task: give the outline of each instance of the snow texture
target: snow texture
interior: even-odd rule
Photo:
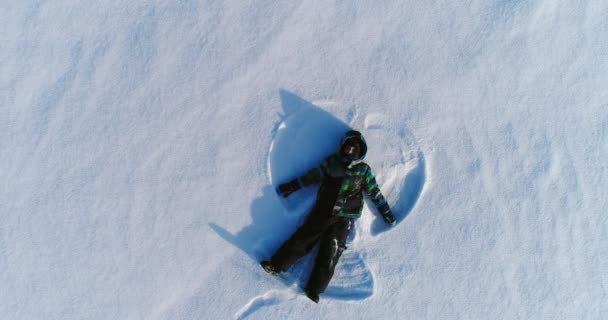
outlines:
[[[223,1],[209,0],[57,1],[27,0],[0,3],[0,267],[0,319],[608,319],[608,217],[605,213],[608,183],[608,3],[599,0],[481,1]],[[307,188],[283,200],[274,192],[278,184],[300,175],[334,151],[342,133],[352,127],[363,132],[370,146],[367,159],[398,219],[397,225],[388,229],[368,203],[357,224],[335,278],[317,306],[297,289],[306,278],[313,257],[304,258],[292,271],[293,281],[287,284],[267,275],[257,261],[269,257],[303,220],[314,201],[316,188]]]

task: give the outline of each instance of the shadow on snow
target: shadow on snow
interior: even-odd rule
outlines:
[[[275,191],[280,184],[302,175],[309,169],[316,166],[326,157],[335,151],[344,133],[351,128],[328,112],[288,91],[281,90],[280,95],[283,111],[278,122],[273,128],[271,133],[273,138],[268,155],[268,173],[271,184],[263,188],[261,196],[253,201],[251,205],[251,211],[252,223],[235,234],[214,223],[209,224],[210,228],[225,240],[239,248],[253,259],[258,261],[269,258],[303,221],[315,201],[317,188],[306,188],[293,194],[288,199],[282,199]]]

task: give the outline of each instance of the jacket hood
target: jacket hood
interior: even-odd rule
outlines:
[[[367,145],[365,140],[362,134],[358,131],[354,130],[349,130],[344,136],[341,142],[340,147],[340,151],[344,145],[347,141],[351,139],[355,139],[359,142],[360,148],[360,153],[358,158],[357,159],[353,159],[354,161],[358,161],[362,160],[365,156],[367,152]]]

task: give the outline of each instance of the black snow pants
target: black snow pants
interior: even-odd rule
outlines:
[[[336,265],[342,253],[346,248],[346,241],[353,223],[353,219],[345,217],[336,216],[332,214],[333,206],[337,192],[327,191],[320,194],[312,211],[305,221],[297,230],[277,251],[271,259],[272,264],[280,271],[286,271],[298,260],[307,254],[319,243],[319,250],[316,257],[315,264],[307,284],[306,290],[313,293],[320,293],[324,292],[333,276]]]

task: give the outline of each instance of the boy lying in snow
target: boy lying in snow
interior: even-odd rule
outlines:
[[[274,275],[287,270],[300,258],[309,253],[317,243],[320,243],[313,270],[308,281],[305,292],[310,299],[318,303],[320,293],[324,292],[333,276],[336,265],[342,253],[346,248],[346,241],[355,219],[360,217],[364,202],[363,195],[367,194],[385,220],[388,224],[395,225],[395,219],[377,184],[376,180],[369,166],[362,161],[367,151],[367,145],[360,132],[352,130],[344,135],[339,151],[325,159],[320,166],[312,169],[301,177],[279,186],[278,191],[281,196],[285,197],[305,186],[320,184],[320,189],[314,207],[304,223],[296,231],[278,250],[269,261],[262,261],[261,265],[269,273]]]

